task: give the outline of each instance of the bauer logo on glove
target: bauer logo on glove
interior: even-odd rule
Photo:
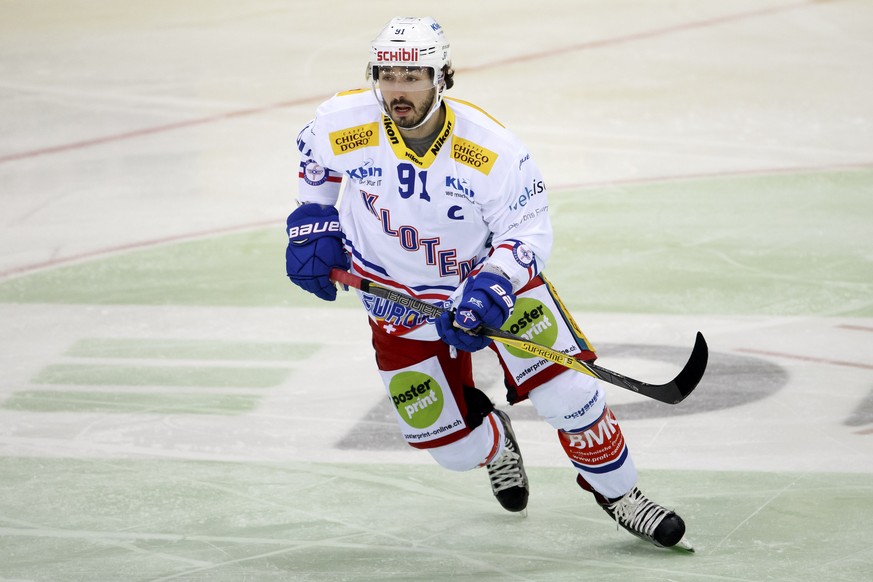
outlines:
[[[336,207],[311,203],[301,205],[290,214],[286,223],[289,242],[286,252],[286,273],[293,283],[327,301],[335,301],[337,293],[336,287],[329,277],[330,270],[335,267],[346,271],[349,267],[349,260],[343,245],[343,235]]]
[[[327,233],[342,233],[339,221],[334,220],[315,223],[296,225],[288,228],[288,236],[291,243],[298,245],[306,244],[309,240],[309,236],[312,235]]]

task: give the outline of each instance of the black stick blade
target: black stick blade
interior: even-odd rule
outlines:
[[[589,368],[593,370],[598,378],[605,381],[667,404],[677,404],[686,398],[696,387],[704,375],[708,360],[708,347],[702,334],[698,331],[692,352],[686,364],[677,376],[670,382],[658,385],[645,382],[622,375],[594,364],[588,364]]]
[[[673,402],[674,404],[679,402],[689,395],[696,387],[703,378],[708,362],[708,346],[701,332],[697,332],[695,343],[691,354],[688,361],[685,366],[671,383],[678,394],[678,399]]]

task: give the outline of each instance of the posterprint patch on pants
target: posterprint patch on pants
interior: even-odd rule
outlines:
[[[408,442],[418,445],[444,437],[464,428],[464,422],[447,381],[441,370],[438,359],[434,357],[404,369],[391,371],[380,371],[404,438]]]
[[[568,355],[576,355],[582,352],[579,344],[581,332],[574,334],[567,322],[561,308],[549,292],[548,285],[540,285],[529,290],[518,296],[513,313],[503,325],[502,329],[531,341]],[[495,343],[498,353],[515,383],[519,385],[551,366],[552,362],[513,347]]]

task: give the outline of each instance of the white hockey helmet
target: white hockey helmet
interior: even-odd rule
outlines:
[[[405,67],[428,68],[432,70],[433,87],[436,93],[432,107],[417,126],[423,125],[439,107],[446,87],[443,76],[445,66],[451,67],[450,46],[445,37],[442,27],[431,17],[394,17],[371,43],[370,59],[367,74],[377,97],[385,108],[385,104],[378,86],[379,67]]]

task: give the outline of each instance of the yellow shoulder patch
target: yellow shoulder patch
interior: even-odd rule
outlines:
[[[496,153],[473,142],[466,140],[455,135],[452,138],[452,158],[459,163],[464,164],[481,172],[487,176],[489,174],[498,156]]]
[[[344,91],[337,93],[336,96],[343,96],[357,94],[364,92],[370,91],[372,89],[366,88],[360,88],[362,89],[357,89]]]
[[[463,104],[477,110],[483,114],[502,127],[506,127],[502,123],[492,116],[486,111],[473,103],[452,97],[444,97],[444,100],[448,101],[452,101]]]
[[[329,137],[333,153],[337,155],[350,152],[359,148],[379,145],[379,123],[375,122],[355,127],[345,129],[329,133]]]

